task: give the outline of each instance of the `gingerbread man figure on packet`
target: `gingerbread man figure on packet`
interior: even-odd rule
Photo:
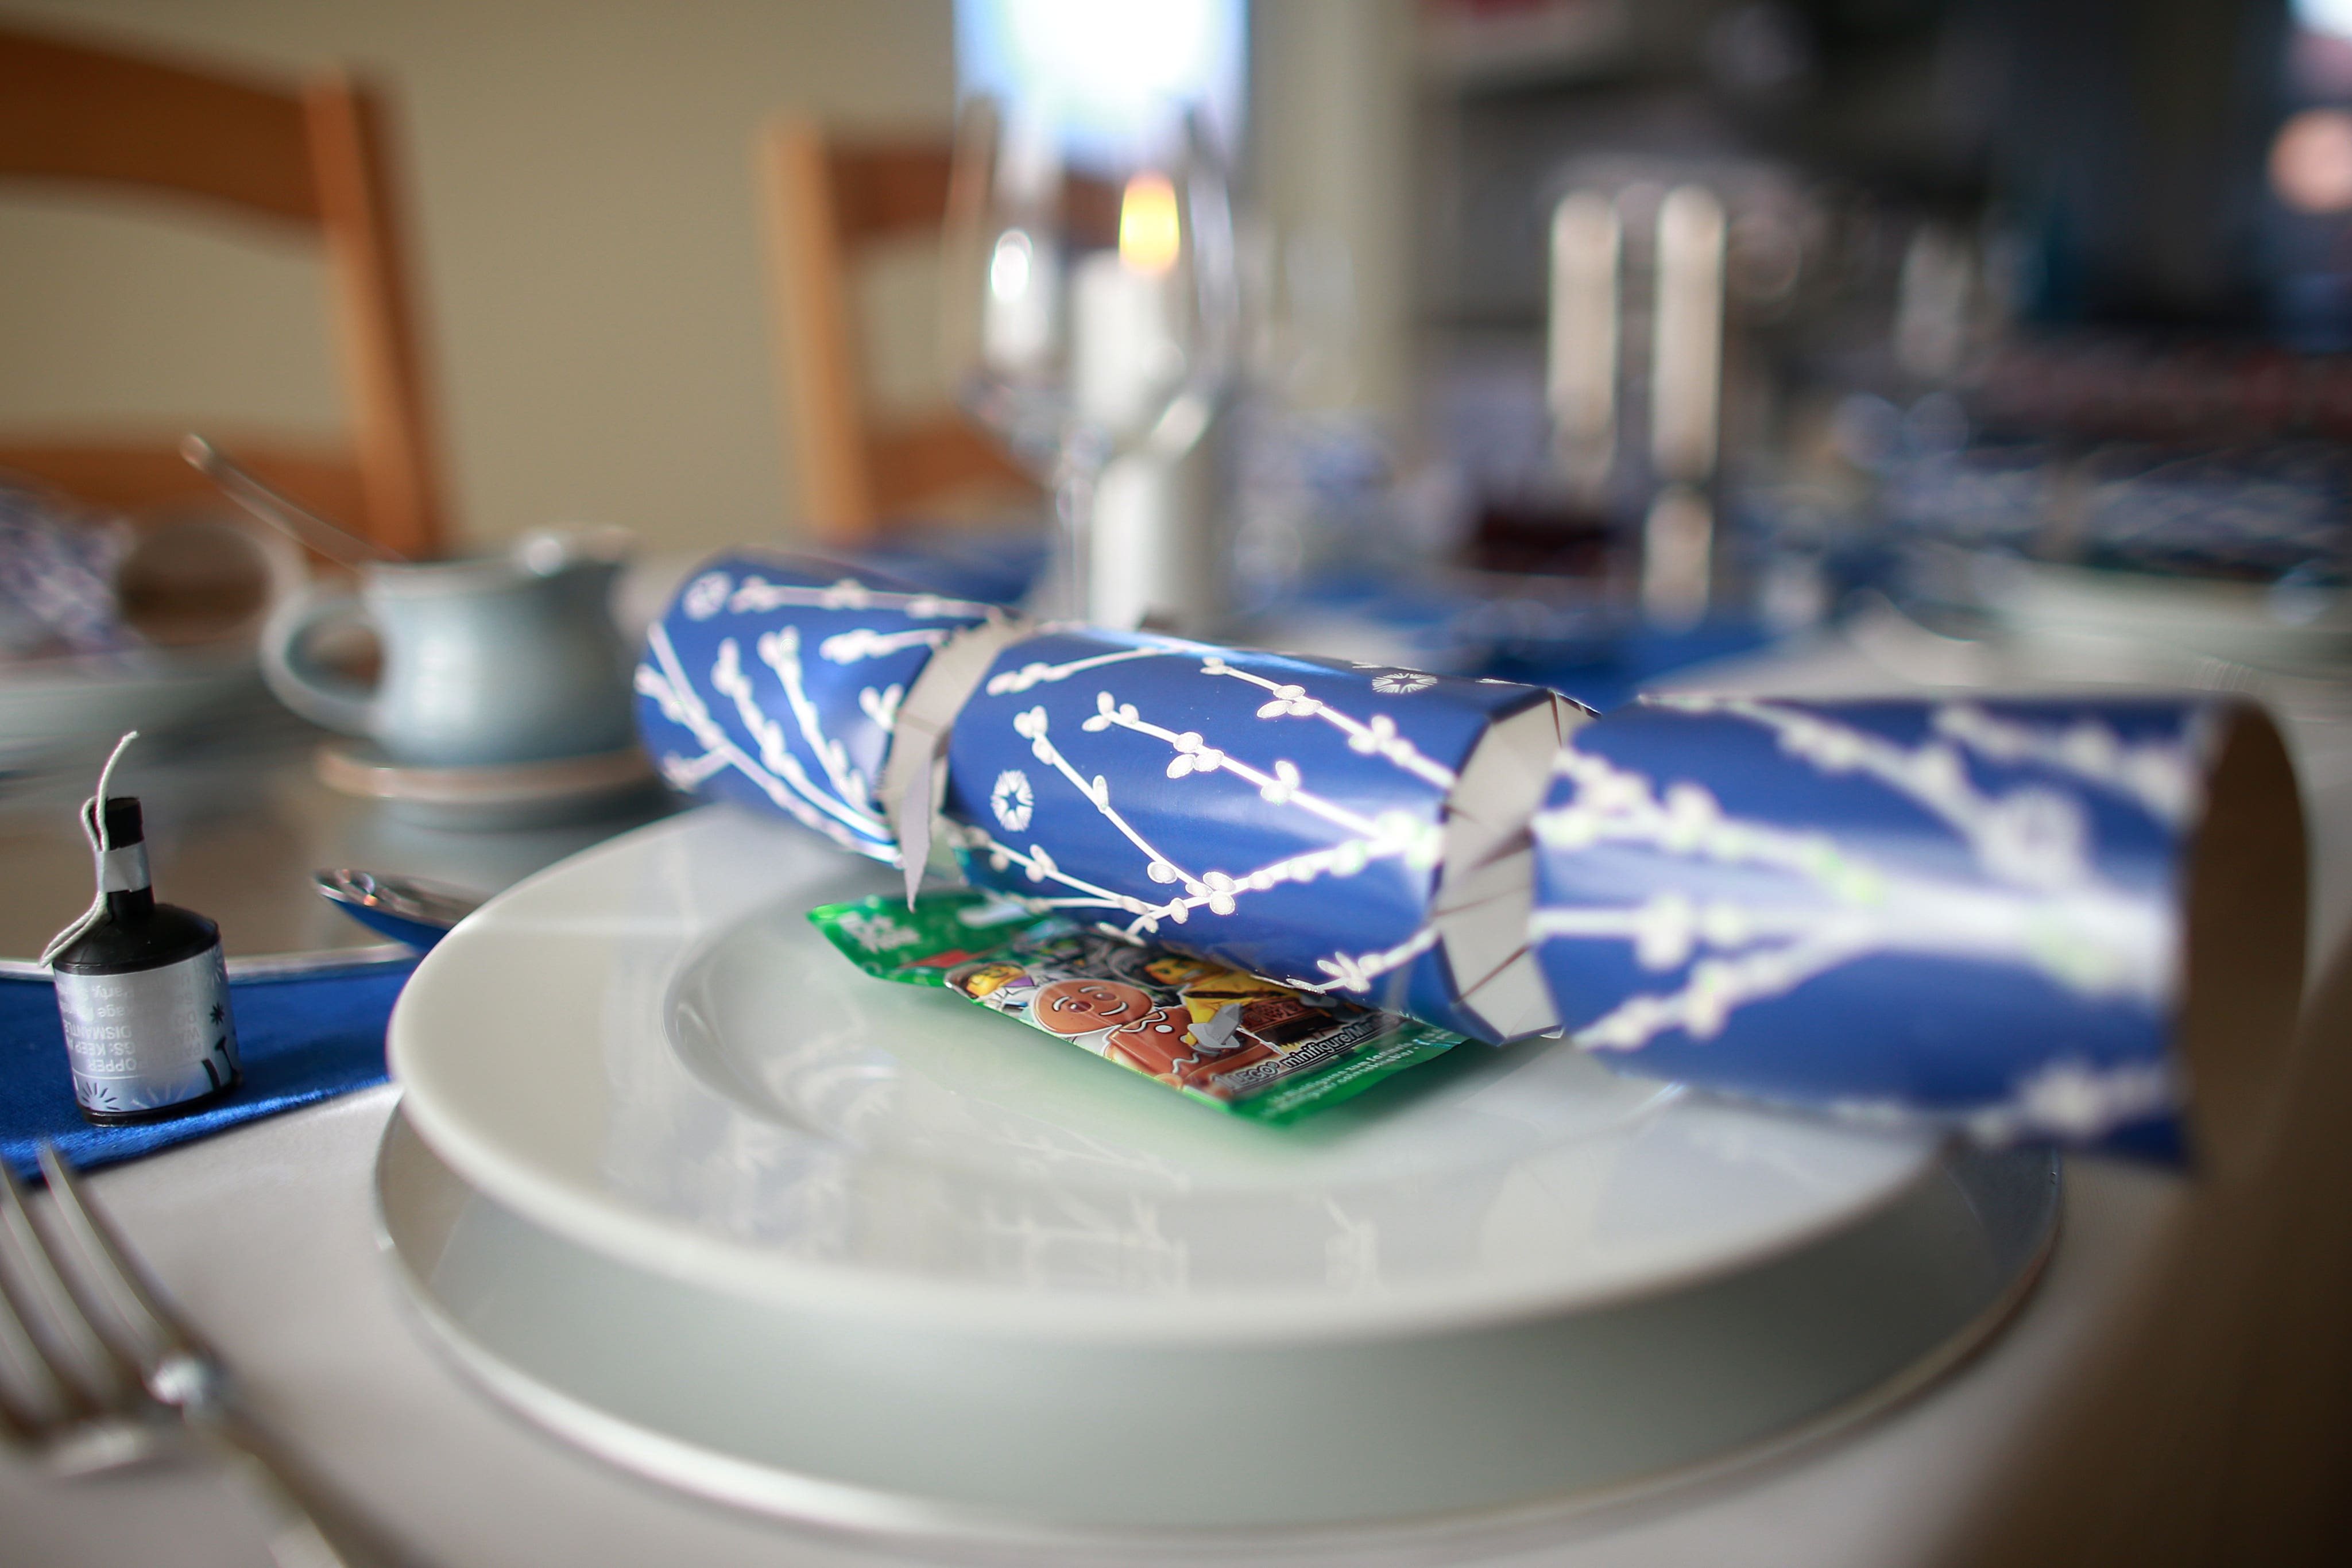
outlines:
[[[1276,1054],[1272,1048],[1255,1040],[1222,1051],[1206,1050],[1194,1032],[1195,1009],[1159,1006],[1142,988],[1116,979],[1068,978],[1052,982],[1038,990],[1030,1016],[1039,1026],[1151,1076],[1174,1084],[1200,1086],[1201,1081]]]
[[[1041,986],[1031,1004],[1030,1018],[1038,1027],[1148,1074],[1173,1082],[1181,1082],[1183,1070],[1198,1061],[1185,1016],[1155,1003],[1148,993],[1134,985],[1109,978],[1066,977]]]

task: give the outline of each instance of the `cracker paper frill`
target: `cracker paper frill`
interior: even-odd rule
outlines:
[[[1873,1121],[1950,1123],[1990,1143],[2038,1139],[2178,1156],[2189,1136],[2182,1111],[2194,1083],[2200,1151],[2246,1139],[2295,1002],[2302,951],[2302,837],[2294,784],[2274,730],[2257,709],[2220,700],[1804,702],[1687,695],[1647,700],[1576,730],[1559,751],[1550,794],[1535,820],[1536,905],[1529,935],[1570,1040],[1634,1071]]]
[[[970,881],[1041,903],[1121,936],[1183,948],[1305,990],[1337,994],[1487,1040],[1522,1031],[1465,996],[1525,946],[1523,925],[1477,957],[1441,940],[1440,894],[1512,837],[1540,787],[1542,759],[1559,744],[1554,696],[1540,688],[1216,648],[1153,635],[1052,628],[1001,651],[952,726],[944,810]],[[1516,805],[1494,804],[1507,820],[1484,835],[1467,826],[1479,802],[1449,838],[1449,807],[1472,756],[1504,720],[1532,716],[1541,742]]]
[[[869,573],[850,577],[822,564],[749,551],[715,559],[690,580],[652,629],[635,678],[641,737],[667,781],[679,790],[785,813],[848,849],[893,864],[898,853],[876,793],[899,703],[938,645],[997,613],[993,606],[917,591]]]

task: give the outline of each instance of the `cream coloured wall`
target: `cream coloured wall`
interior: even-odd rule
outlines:
[[[396,90],[417,265],[461,530],[479,541],[559,520],[622,523],[664,550],[705,548],[790,527],[789,460],[780,435],[749,150],[756,124],[777,107],[805,107],[843,126],[945,125],[953,83],[950,0],[7,0],[11,19],[91,29],[285,71],[340,59],[377,73]],[[126,206],[0,187],[0,428],[18,430],[48,419],[218,428],[261,422],[329,430],[341,418],[319,268],[300,243],[140,221]],[[919,381],[923,331],[904,329],[925,290],[920,279],[890,289],[880,307],[890,360],[883,391]]]

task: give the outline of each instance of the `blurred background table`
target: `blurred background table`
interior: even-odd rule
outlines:
[[[362,949],[383,941],[317,894],[310,880],[315,870],[345,867],[419,876],[488,895],[591,843],[675,809],[674,802],[651,784],[634,798],[575,821],[486,831],[426,825],[329,787],[318,778],[317,750],[334,738],[285,713],[255,685],[247,697],[213,712],[201,726],[144,738],[127,752],[116,776],[115,792],[141,796],[157,895],[217,920],[229,958]],[[102,754],[83,747],[0,777],[0,862],[7,866],[11,897],[0,904],[0,958],[29,959],[88,903],[91,880],[90,853],[75,825],[75,812],[90,791]]]

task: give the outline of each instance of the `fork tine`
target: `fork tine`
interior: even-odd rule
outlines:
[[[144,1340],[133,1369],[147,1391],[78,1434],[81,1448],[66,1458],[85,1472],[107,1469],[142,1458],[152,1448],[158,1418],[175,1415],[178,1431],[195,1431],[242,1458],[280,1518],[270,1546],[274,1561],[314,1568],[368,1568],[406,1561],[366,1518],[320,1482],[293,1450],[232,1397],[226,1369],[173,1314],[99,1207],[55,1149],[43,1142],[37,1155],[51,1192],[50,1228],[63,1236],[75,1258],[60,1270],[57,1255],[45,1254],[54,1271],[76,1276],[65,1288],[93,1330],[109,1341]],[[25,1206],[11,1186],[10,1204],[20,1215]],[[48,1443],[53,1464],[65,1444]],[[110,1320],[111,1332],[95,1325]]]
[[[142,1369],[162,1355],[201,1349],[173,1313],[162,1304],[140,1266],[111,1231],[111,1227],[75,1174],[52,1145],[45,1140],[37,1145],[37,1157],[53,1198],[53,1210],[83,1267],[78,1271],[82,1284],[99,1298],[106,1314],[130,1334],[132,1343],[114,1349]]]
[[[38,1367],[47,1374],[68,1418],[88,1418],[123,1393],[114,1355],[92,1331],[65,1283],[41,1234],[33,1223],[21,1186],[5,1161],[0,1161],[0,1297],[17,1323]]]
[[[36,1378],[51,1386],[56,1382],[37,1345],[30,1339],[5,1279],[0,1279],[0,1437],[20,1447],[35,1443],[43,1424],[38,1411],[20,1397],[16,1379]]]
[[[5,1439],[6,1446],[18,1448],[29,1448],[36,1444],[40,1427],[33,1413],[18,1402],[4,1386],[0,1386],[0,1439]]]

